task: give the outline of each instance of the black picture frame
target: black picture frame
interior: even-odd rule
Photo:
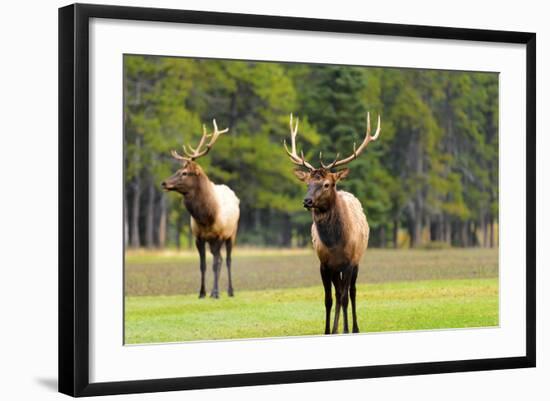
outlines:
[[[534,367],[536,362],[536,337],[535,298],[536,263],[535,256],[536,232],[535,176],[536,112],[536,34],[532,33],[410,25],[273,16],[98,5],[74,4],[59,9],[59,343],[59,391],[72,396],[83,396],[212,388],[396,376]],[[526,268],[526,351],[524,356],[515,357],[372,366],[238,374],[114,382],[89,383],[89,212],[89,87],[89,23],[91,18],[150,21],[327,32],[509,43],[526,44],[526,174]]]

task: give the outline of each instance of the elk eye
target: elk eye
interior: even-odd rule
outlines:
[[[187,176],[187,171],[186,173],[185,171],[180,174],[183,176]]]
[[[324,186],[325,189],[329,188],[330,184],[329,183],[325,183]]]

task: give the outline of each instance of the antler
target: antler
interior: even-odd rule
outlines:
[[[305,160],[304,155],[302,150],[301,152],[301,156],[298,156],[296,149],[296,139],[298,128],[299,119],[297,119],[295,127],[293,124],[293,116],[291,112],[290,117],[290,124],[291,142],[291,146],[292,152],[287,149],[286,140],[283,141],[285,150],[293,163],[307,168],[310,170],[316,170],[313,166]]]
[[[324,165],[321,159],[321,163],[322,167],[328,170],[348,163],[356,158],[367,146],[371,141],[376,141],[380,133],[381,123],[380,114],[378,117],[377,129],[374,136],[369,135],[371,131],[370,120],[370,113],[367,113],[367,127],[365,137],[359,148],[356,148],[356,144],[354,141],[353,148],[353,153],[345,159],[338,160],[339,154],[337,154],[336,158],[332,163],[328,165]],[[320,153],[320,160],[322,155]]]
[[[171,153],[174,158],[181,161],[193,161],[207,154],[215,143],[220,135],[224,133],[228,132],[229,128],[219,131],[217,125],[216,121],[217,120],[213,119],[214,132],[210,134],[207,133],[206,127],[203,123],[203,134],[199,143],[195,150],[191,145],[187,145],[192,152],[187,151],[187,146],[183,145],[183,150],[186,156],[179,155],[175,150],[172,150]],[[211,138],[208,144],[203,148],[205,142],[207,138]]]

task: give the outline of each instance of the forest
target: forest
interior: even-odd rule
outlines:
[[[124,122],[125,242],[129,248],[176,248],[192,246],[189,219],[180,195],[162,192],[160,182],[178,169],[178,163],[169,155],[172,149],[180,151],[183,144],[197,145],[204,123],[211,130],[214,117],[220,128],[229,128],[208,155],[198,161],[212,181],[229,185],[240,199],[241,213],[237,245],[264,247],[304,247],[310,244],[311,215],[301,206],[306,187],[293,176],[293,168],[283,148],[283,139],[289,140],[289,116],[292,112],[300,121],[297,143],[311,163],[318,165],[319,151],[327,161],[337,154],[351,155],[354,142],[361,143],[365,132],[367,111],[375,129],[377,115],[381,116],[381,135],[360,157],[349,164],[352,173],[338,187],[354,194],[362,202],[371,230],[369,247],[428,247],[432,246],[493,247],[498,246],[498,106],[499,90],[497,73],[245,61],[124,55]]]

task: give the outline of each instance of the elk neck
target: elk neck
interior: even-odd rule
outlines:
[[[213,185],[205,174],[201,172],[197,177],[197,184],[193,190],[188,192],[184,197],[184,205],[195,221],[202,226],[209,226],[213,224],[215,220],[218,206],[216,200],[213,188]]]
[[[342,208],[342,202],[338,193],[336,193],[333,200],[327,209],[323,210],[314,209],[312,213],[314,222],[320,239],[326,247],[331,248],[339,245],[344,242],[344,212]]]

